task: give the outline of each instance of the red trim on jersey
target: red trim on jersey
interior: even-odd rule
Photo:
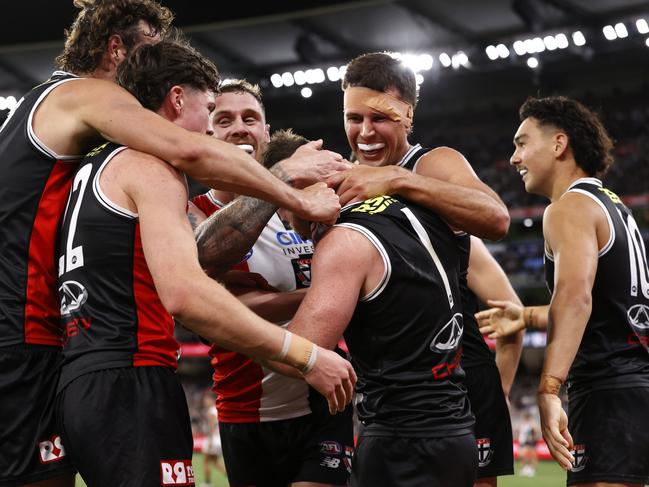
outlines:
[[[209,217],[209,216],[222,208],[222,206],[215,204],[211,198],[210,198],[209,192],[201,195],[196,196],[190,200],[191,202],[204,213]]]
[[[220,422],[243,423],[259,422],[260,418],[259,411],[261,403],[262,389],[262,381],[264,374],[262,367],[244,355],[224,349],[216,345],[212,345],[209,353],[214,372],[213,377],[213,391],[217,394],[216,405]],[[241,369],[245,369],[245,374],[241,374]]]
[[[133,270],[133,290],[137,314],[137,351],[133,357],[133,366],[165,366],[177,368],[177,354],[179,346],[173,335],[174,329],[174,323],[173,319],[163,306],[157,293],[153,280],[146,263],[141,241],[139,221],[135,227]]]
[[[25,343],[32,344],[62,346],[62,329],[60,325],[60,303],[57,290],[57,276],[56,251],[58,227],[64,212],[76,164],[68,162],[55,161],[42,193],[35,216],[29,243],[24,318],[24,331]]]

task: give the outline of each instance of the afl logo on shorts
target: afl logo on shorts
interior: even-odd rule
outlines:
[[[66,456],[65,450],[61,442],[61,438],[58,434],[49,439],[39,442],[39,459],[40,463],[45,464],[58,461]]]
[[[463,333],[463,321],[462,314],[456,313],[449,322],[446,323],[433,339],[430,345],[430,350],[434,352],[443,353],[456,349],[461,341]]]
[[[649,329],[649,307],[643,304],[639,304],[631,307],[627,312],[628,321],[633,327],[641,330],[645,330]]]
[[[585,444],[577,444],[579,445],[574,445],[574,449],[571,453],[573,454],[574,460],[573,467],[571,468],[571,472],[580,472],[585,468],[588,458],[585,453],[586,448]]]
[[[88,296],[88,293],[85,287],[77,281],[65,281],[58,290],[61,297],[61,315],[66,316],[71,314],[76,311],[78,311],[87,300]]]

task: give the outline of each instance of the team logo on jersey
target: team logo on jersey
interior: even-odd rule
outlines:
[[[100,145],[96,147],[86,154],[86,157],[91,157],[95,156],[101,152],[109,143],[110,142],[106,142],[106,143]]]
[[[637,304],[628,309],[627,313],[628,321],[633,327],[641,330],[645,330],[649,329],[649,306],[641,304]]]
[[[39,451],[39,461],[43,464],[59,461],[64,458],[66,454],[59,435],[54,435],[48,440],[41,441],[38,445]]]
[[[579,445],[574,445],[574,449],[570,452],[573,454],[574,460],[573,466],[571,469],[572,472],[578,472],[582,471],[585,467],[588,459],[585,452],[586,448],[585,444],[577,444]]]
[[[161,474],[161,486],[185,486],[194,485],[194,474],[191,460],[166,460],[160,462]]]
[[[291,263],[293,267],[295,278],[295,283],[297,289],[309,287],[311,282],[311,269],[312,255],[300,255],[299,257],[291,260]]]
[[[430,350],[434,352],[443,353],[456,349],[461,341],[463,333],[463,319],[461,313],[456,313],[442,328],[435,336],[431,342],[430,346]]]
[[[393,203],[397,202],[397,200],[389,196],[382,195],[364,201],[361,205],[351,210],[352,214],[354,212],[367,213],[373,215],[382,212]]]
[[[479,467],[484,467],[490,464],[492,460],[494,451],[491,447],[490,438],[481,438],[476,440],[478,451]]]
[[[76,281],[66,281],[59,287],[59,293],[61,297],[61,306],[60,311],[62,316],[66,316],[80,309],[87,300],[88,296],[88,293],[85,287],[80,283]]]

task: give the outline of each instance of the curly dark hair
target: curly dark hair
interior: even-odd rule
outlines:
[[[253,96],[258,102],[264,114],[265,114],[265,106],[264,108],[262,93],[259,85],[251,83],[244,79],[230,79],[220,84],[219,94],[228,93],[247,93]]]
[[[308,142],[306,138],[300,135],[294,133],[290,128],[286,130],[279,130],[274,132],[271,137],[263,157],[262,164],[268,169],[281,160],[291,157],[297,149]]]
[[[66,39],[64,50],[56,59],[56,63],[59,69],[78,74],[91,72],[98,68],[105,53],[109,38],[113,35],[119,35],[128,52],[136,45],[138,32],[138,25],[141,20],[147,22],[153,30],[149,35],[159,35],[163,37],[169,28],[173,19],[173,13],[167,8],[161,6],[156,0],[74,0],[74,6],[81,9],[70,28],[65,30]]]
[[[566,132],[577,165],[590,176],[601,177],[605,175],[613,162],[612,152],[614,145],[611,139],[597,114],[576,100],[561,96],[538,98],[531,97],[526,100],[519,110],[519,116],[521,122],[530,117],[538,121],[540,126],[552,126]]]
[[[219,73],[215,65],[190,46],[188,42],[179,36],[175,35],[155,44],[144,44],[135,49],[117,68],[117,82],[135,96],[144,107],[155,111],[160,107],[170,89],[175,85],[187,86],[199,90],[210,90],[217,94],[220,78]]]
[[[414,72],[401,61],[386,53],[375,52],[361,55],[353,59],[348,65],[342,81],[342,87],[343,91],[349,87],[363,87],[383,92],[391,88],[397,89],[402,100],[411,104],[414,110],[418,100],[416,80]]]

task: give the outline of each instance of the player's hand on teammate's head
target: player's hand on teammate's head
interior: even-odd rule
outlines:
[[[335,192],[324,183],[320,182],[312,185],[302,190],[303,204],[301,212],[294,210],[295,215],[307,221],[321,222],[331,226],[337,220],[340,213],[341,206],[338,197]]]

